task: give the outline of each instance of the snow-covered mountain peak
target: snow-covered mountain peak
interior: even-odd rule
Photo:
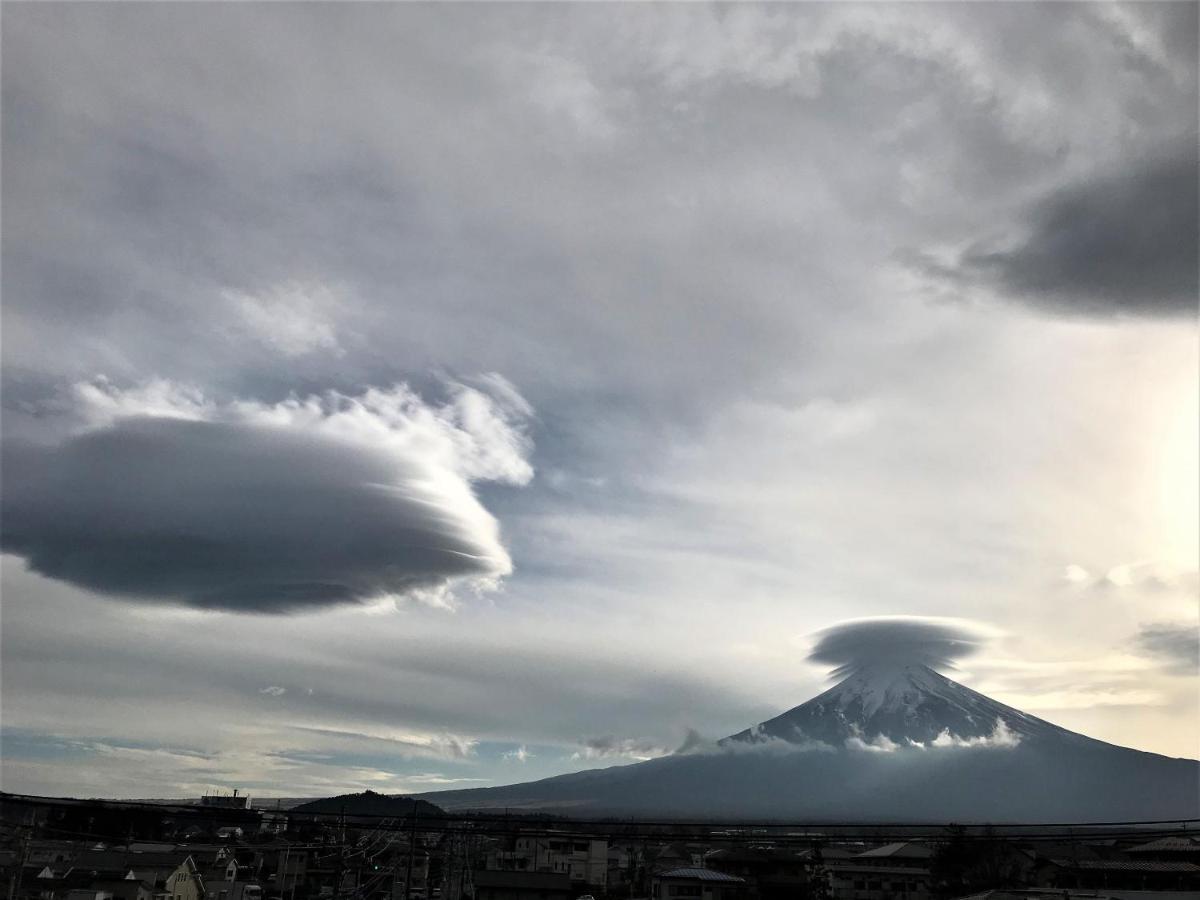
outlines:
[[[935,695],[954,683],[924,664],[908,664],[890,661],[874,665],[861,667],[853,671],[832,689],[823,695],[836,702],[843,708],[857,706],[865,716],[870,717],[882,710],[894,710],[918,706],[926,694]]]
[[[838,748],[877,744],[888,746],[929,745],[947,741],[971,743],[985,742],[999,733],[1014,741],[1033,736],[1060,736],[1069,734],[1062,729],[993,700],[942,675],[923,662],[883,659],[838,672],[846,676],[831,688],[811,700],[775,718],[726,739],[730,742],[756,742],[779,740],[800,744],[818,742]]]

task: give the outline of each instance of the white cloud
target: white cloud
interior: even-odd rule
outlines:
[[[899,745],[882,733],[868,740],[859,735],[853,735],[845,740],[845,745],[847,749],[880,753],[891,753],[899,749]]]
[[[1075,564],[1069,564],[1065,569],[1063,575],[1063,579],[1070,584],[1084,584],[1091,580],[1091,574],[1084,568]]]
[[[204,395],[201,389],[159,378],[148,379],[137,385],[121,388],[104,376],[98,376],[90,380],[75,383],[70,390],[67,412],[77,418],[83,431],[103,428],[123,418],[139,416],[199,421],[210,419],[218,413],[218,405]]]
[[[607,142],[618,134],[618,127],[613,114],[614,98],[609,97],[596,85],[580,62],[555,53],[547,48],[540,51],[513,54],[510,58],[525,85],[530,102],[548,116],[568,122],[579,137]]]
[[[425,790],[427,786],[438,786],[469,783],[487,782],[489,779],[473,777],[453,777],[444,775],[440,773],[420,773],[416,774],[407,774],[403,776],[406,783],[423,786],[419,790]]]
[[[572,758],[583,760],[603,759],[613,757],[623,757],[638,760],[645,760],[670,755],[671,750],[644,739],[628,738],[618,738],[610,735],[585,740],[581,749],[575,752]]]
[[[993,747],[1010,748],[1018,746],[1021,741],[1020,735],[1010,730],[1006,722],[1002,719],[998,719],[991,734],[964,738],[956,735],[952,735],[948,730],[944,730],[939,735],[929,742],[929,746],[939,748],[962,748]]]
[[[225,290],[221,296],[232,308],[241,326],[251,337],[286,357],[295,357],[318,351],[324,351],[339,355],[343,354],[331,316],[339,302],[334,292],[321,285],[290,282],[256,294],[233,290]]]
[[[275,685],[271,685],[260,689],[259,693],[275,697],[279,697],[285,695],[288,690],[284,687]]]

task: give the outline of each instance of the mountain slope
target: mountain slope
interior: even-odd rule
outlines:
[[[858,669],[825,693],[781,715],[700,750],[630,765],[575,773],[524,784],[421,795],[446,809],[542,809],[577,815],[639,815],[843,821],[923,821],[1066,822],[1200,818],[1200,761],[1171,758],[1115,746],[1077,734],[987,698],[922,665],[889,664]]]
[[[925,665],[888,663],[859,669],[822,694],[785,713],[726,739],[721,743],[781,740],[796,743],[818,741],[839,747],[856,738],[869,742],[883,737],[896,744],[929,743],[942,737],[983,740],[992,738],[999,729],[1019,739],[1035,737],[1069,739],[1073,733],[998,702],[949,679]]]

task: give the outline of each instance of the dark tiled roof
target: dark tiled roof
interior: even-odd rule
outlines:
[[[1122,860],[1082,860],[1056,859],[1051,861],[1054,865],[1082,870],[1107,871],[1125,871],[1194,874],[1200,875],[1200,866],[1195,863],[1180,861]]]
[[[769,848],[742,847],[716,850],[709,854],[708,858],[724,862],[745,862],[798,860],[806,857],[811,851],[789,848]]]
[[[903,866],[856,865],[839,863],[838,865],[829,867],[830,876],[844,878],[848,875],[853,876],[869,876],[890,875],[903,876],[914,879],[928,878],[930,874],[928,868]]]
[[[657,878],[690,879],[713,882],[736,883],[744,883],[744,879],[711,869],[692,867],[682,867],[660,873]]]
[[[826,861],[834,859],[851,859],[857,855],[857,851],[853,851],[838,847],[825,847],[821,849],[821,855]],[[802,852],[806,856],[813,856],[813,850],[806,850]]]
[[[1195,853],[1200,852],[1200,842],[1190,837],[1176,836],[1169,836],[1147,843],[1128,848],[1126,853],[1163,852],[1174,852]]]
[[[933,856],[933,851],[925,845],[909,842],[897,842],[862,852],[855,858],[929,858]]]

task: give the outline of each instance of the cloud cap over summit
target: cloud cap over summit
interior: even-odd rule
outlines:
[[[835,677],[841,677],[867,667],[885,664],[920,664],[936,669],[953,668],[954,661],[977,651],[990,637],[988,630],[978,624],[954,618],[903,616],[856,619],[840,623],[819,632],[807,658],[812,662],[833,666]]]

